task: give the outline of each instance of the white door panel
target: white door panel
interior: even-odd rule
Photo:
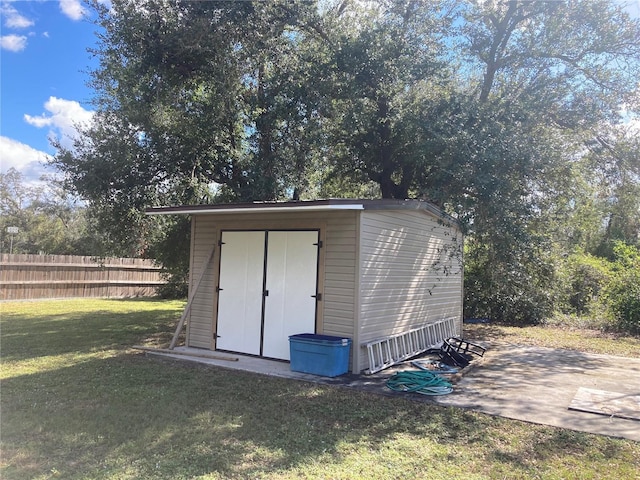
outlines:
[[[270,231],[268,236],[266,283],[268,294],[265,300],[263,355],[267,357],[289,360],[289,335],[301,333],[315,333],[315,326],[317,275],[317,255],[318,231]]]
[[[317,283],[318,231],[239,231],[235,232],[223,232],[220,259],[220,278],[219,283],[216,349],[231,351],[280,359],[289,360],[289,335],[301,333],[315,333],[316,295]],[[269,293],[264,299],[264,313],[262,307],[264,288]],[[265,240],[267,247],[266,268],[265,263]]]
[[[217,335],[216,348],[231,351],[256,355],[260,355],[264,266],[264,253],[265,231],[243,231],[241,232],[223,232],[220,259],[220,276],[219,285],[221,290],[218,297]]]

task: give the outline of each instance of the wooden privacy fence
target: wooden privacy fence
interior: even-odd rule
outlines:
[[[73,297],[105,297],[118,298],[156,295],[157,287],[166,283],[161,276],[161,268],[154,264],[153,260],[130,258],[99,258],[80,256],[0,254],[0,300],[56,298]]]

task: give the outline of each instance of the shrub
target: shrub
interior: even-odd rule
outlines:
[[[621,243],[614,245],[614,253],[616,260],[614,267],[617,273],[616,277],[610,284],[607,290],[607,295],[610,307],[615,317],[618,330],[633,334],[640,334],[640,249]]]
[[[188,275],[182,275],[174,273],[172,274],[165,271],[164,278],[168,282],[158,288],[158,295],[164,299],[182,299],[188,297]]]
[[[559,297],[563,299],[560,308],[564,313],[571,313],[583,316],[601,312],[604,308],[601,294],[611,280],[613,275],[612,264],[604,259],[581,253],[576,253],[568,258],[563,276],[565,277],[564,292],[560,292]]]
[[[553,293],[550,287],[554,281],[552,264],[542,255],[530,249],[517,250],[515,247],[506,253],[495,255],[483,246],[474,246],[476,250],[469,249],[465,267],[465,283],[464,313],[465,317],[485,317],[497,322],[513,325],[534,325],[542,322],[553,313]]]
[[[609,292],[609,296],[610,306],[615,316],[617,326],[619,330],[633,334],[640,334],[640,272],[628,272],[620,276],[610,285]]]

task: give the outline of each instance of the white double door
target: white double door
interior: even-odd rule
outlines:
[[[289,335],[315,332],[319,231],[224,231],[221,236],[220,265],[216,335],[216,349],[262,356],[271,358],[289,360]]]

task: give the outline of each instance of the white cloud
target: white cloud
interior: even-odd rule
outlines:
[[[637,115],[632,117],[627,121],[626,127],[628,135],[640,136],[640,116]]]
[[[60,0],[60,9],[65,15],[73,20],[80,20],[85,17],[87,13],[82,4],[81,0]]]
[[[2,49],[8,50],[14,52],[19,52],[25,49],[27,44],[27,36],[11,34],[0,37],[0,45]]]
[[[38,116],[24,115],[25,121],[31,125],[40,128],[49,127],[49,135],[58,140],[62,146],[69,149],[73,148],[73,141],[78,135],[77,126],[87,126],[91,121],[93,116],[93,112],[85,109],[76,101],[61,99],[54,97],[50,97],[48,101],[43,106],[49,114],[45,113]]]
[[[4,3],[0,8],[0,12],[4,18],[4,23],[7,28],[19,29],[23,28],[27,28],[33,26],[34,22],[20,14],[12,5]]]
[[[625,11],[633,18],[640,18],[640,0],[632,0],[628,1],[622,2]]]
[[[45,172],[45,162],[50,159],[50,156],[44,152],[37,150],[30,146],[4,136],[0,136],[0,171],[5,174],[10,168],[14,168],[22,173],[25,178],[30,181],[37,181]]]
[[[640,102],[636,102],[637,104],[635,107],[630,105],[622,105],[619,111],[622,121],[621,125],[626,134],[635,136],[640,134],[640,112],[637,111],[640,107]],[[640,94],[640,88],[639,91]]]

